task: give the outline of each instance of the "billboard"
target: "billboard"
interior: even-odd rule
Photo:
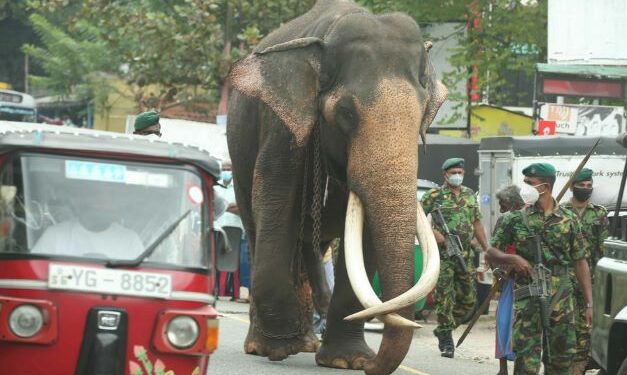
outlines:
[[[614,136],[619,134],[626,130],[625,121],[626,123],[624,107],[581,105],[567,105],[561,104],[543,103],[541,105],[540,116],[544,121],[555,121],[555,134],[565,134],[589,136]]]
[[[554,64],[588,64],[627,65],[627,23],[625,19],[627,15],[627,0],[548,0],[548,62]]]

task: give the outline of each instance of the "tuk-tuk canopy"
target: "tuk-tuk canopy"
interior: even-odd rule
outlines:
[[[43,148],[53,150],[82,150],[109,153],[107,154],[132,155],[163,158],[191,163],[211,174],[217,180],[220,176],[220,161],[207,150],[191,145],[148,138],[144,136],[109,132],[78,128],[31,123],[0,121],[0,151],[5,151],[17,147]]]

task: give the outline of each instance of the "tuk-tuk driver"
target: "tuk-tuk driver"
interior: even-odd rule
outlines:
[[[73,218],[48,227],[41,236],[31,251],[37,253],[76,256],[88,256],[93,255],[110,259],[134,259],[145,249],[137,233],[119,224],[116,220],[123,210],[119,199],[119,195],[110,183],[100,182],[83,182],[69,186],[69,195],[74,214]]]

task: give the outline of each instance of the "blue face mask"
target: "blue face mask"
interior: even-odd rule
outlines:
[[[222,171],[220,177],[222,181],[224,184],[228,184],[231,182],[232,178],[232,171]]]

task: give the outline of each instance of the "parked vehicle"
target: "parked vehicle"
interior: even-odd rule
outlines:
[[[212,186],[219,177],[219,162],[206,152],[195,148],[128,135],[46,125],[0,121],[0,354],[1,372],[8,374],[150,374],[155,373],[206,374],[210,354],[217,348],[218,322],[212,294],[215,282],[216,253],[214,243]]]
[[[35,100],[31,95],[11,90],[0,89],[0,120],[27,122],[36,120],[37,113]]]
[[[596,265],[594,274],[593,297],[593,319],[591,337],[591,350],[593,359],[602,368],[604,373],[610,375],[627,375],[627,216],[610,216],[611,237],[604,242],[604,255]],[[625,164],[616,205],[620,209],[627,208],[623,200],[625,183],[627,176],[627,162]],[[627,147],[627,132],[616,138],[623,147]],[[595,190],[597,185],[595,180]]]

